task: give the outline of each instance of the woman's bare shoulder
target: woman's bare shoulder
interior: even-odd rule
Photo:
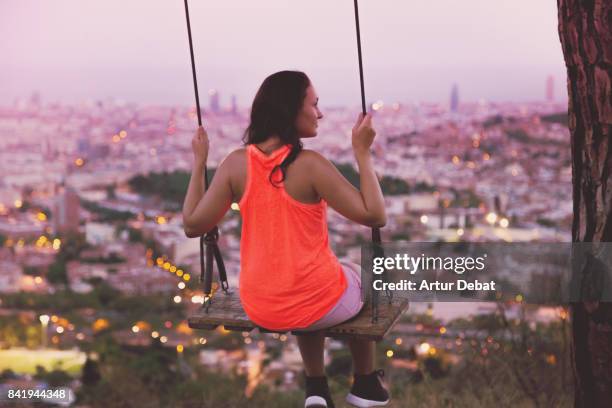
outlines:
[[[232,168],[246,162],[246,150],[248,149],[244,148],[239,148],[234,150],[227,155],[222,161],[221,165],[226,165]]]
[[[330,167],[328,166],[333,166],[330,161],[326,158],[320,153],[313,150],[308,149],[304,149],[298,157],[296,161],[301,160],[302,164],[310,169],[325,169]]]
[[[328,161],[322,154],[316,151],[309,149],[303,149],[301,153],[298,157],[302,158],[305,161],[310,164],[314,164],[320,162],[324,162]]]

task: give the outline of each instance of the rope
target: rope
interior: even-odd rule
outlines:
[[[362,114],[365,116],[367,112],[366,110],[365,93],[363,68],[361,42],[358,5],[358,0],[354,0],[354,9],[357,45],[361,94]],[[371,234],[373,245],[373,257],[384,257],[384,251],[381,245],[381,235],[380,228],[375,227],[371,229]],[[378,319],[378,292],[374,290],[371,291],[372,299],[372,321],[375,323]],[[393,295],[388,289],[386,293],[388,299],[390,303]],[[386,274],[384,271],[382,276],[384,280]]]
[[[360,30],[359,18],[358,5],[358,0],[354,0],[354,6],[355,22],[357,43],[358,57],[359,66],[360,82],[361,97],[362,107],[362,112],[364,116],[367,114],[366,108],[364,82],[363,68],[362,57],[361,43]]]
[[[357,43],[358,57],[360,80],[362,111],[363,115],[365,116],[367,112],[366,109],[365,94],[364,79],[363,69],[362,54],[361,43],[360,28],[359,19],[358,4],[358,0],[354,0],[354,6],[355,22]],[[376,244],[381,244],[381,236],[379,228],[372,228],[372,241]]]
[[[200,238],[200,265],[201,269],[200,280],[204,285],[204,292],[205,296],[203,306],[208,312],[212,297],[212,280],[214,261],[216,261],[220,277],[222,288],[226,294],[229,294],[228,290],[229,286],[227,281],[226,272],[221,253],[218,244],[219,229],[215,226]],[[195,96],[198,125],[202,126],[201,112],[194,55],[188,4],[188,0],[184,0],[185,11],[189,43],[192,73]],[[209,185],[207,168],[205,165],[204,172],[204,183],[205,191],[207,191]],[[206,246],[206,251],[203,250]]]

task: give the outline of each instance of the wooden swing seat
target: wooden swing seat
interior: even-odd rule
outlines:
[[[395,297],[390,301],[382,295],[378,301],[378,317],[376,321],[372,320],[373,310],[371,302],[367,301],[358,315],[351,319],[338,325],[325,330],[325,336],[335,338],[360,338],[377,341],[382,339],[390,330],[401,314],[408,307],[408,300]],[[219,293],[215,296],[208,310],[202,309],[195,314],[188,318],[188,326],[193,329],[213,330],[220,326],[230,331],[250,332],[257,327],[262,333],[287,333],[267,330],[259,327],[249,320],[242,307],[238,294],[233,292],[228,295]],[[296,330],[290,333],[297,335],[302,333]]]

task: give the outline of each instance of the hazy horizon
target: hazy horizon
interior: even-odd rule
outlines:
[[[555,101],[566,101],[565,67],[557,32],[557,12],[555,2],[503,1],[467,0],[458,4],[450,0],[429,4],[422,2],[410,4],[396,0],[363,1],[359,3],[367,99],[393,102],[448,101],[452,85],[458,85],[461,100],[520,101],[544,100],[547,76],[554,75]],[[112,98],[141,103],[190,105],[194,102],[183,2],[133,0],[129,1],[79,2],[72,0],[4,0],[0,6],[0,52],[5,58],[0,59],[0,103],[9,104],[38,90],[43,99],[66,102]],[[311,77],[324,105],[359,104],[359,83],[352,2],[328,2],[313,0],[307,3],[277,0],[210,2],[198,2],[191,0],[190,10],[202,106],[207,104],[207,90],[213,88],[220,90],[222,106],[229,104],[230,95],[236,94],[240,106],[249,105],[259,84],[270,73],[283,69],[301,69]]]

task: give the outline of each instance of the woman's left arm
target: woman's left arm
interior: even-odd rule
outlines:
[[[233,194],[231,189],[229,167],[226,159],[220,164],[207,192],[204,188],[204,170],[207,160],[209,144],[207,134],[201,126],[192,140],[192,147],[194,154],[194,162],[182,213],[185,235],[191,238],[199,236],[209,231],[219,222],[230,206]]]

